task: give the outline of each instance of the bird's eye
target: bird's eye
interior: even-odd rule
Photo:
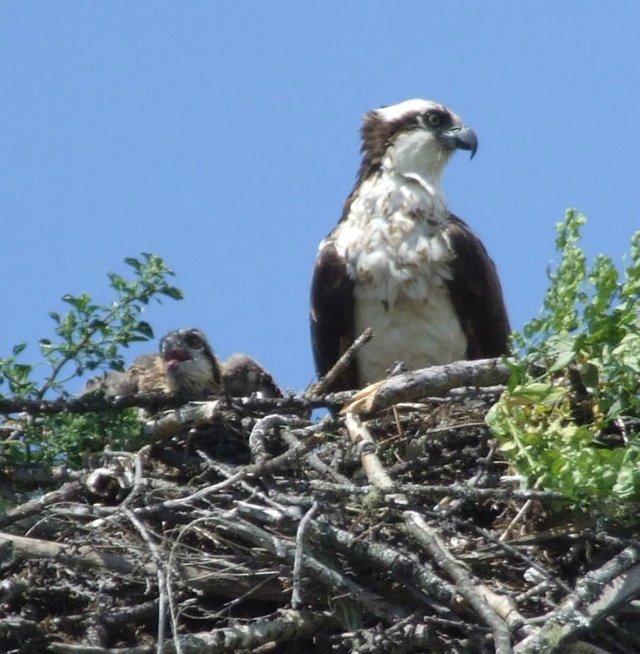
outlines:
[[[196,348],[201,346],[201,340],[197,334],[193,333],[186,335],[185,342],[187,346],[192,348]]]
[[[444,116],[439,112],[434,111],[430,111],[425,114],[424,120],[427,126],[435,128],[441,126],[444,121]]]

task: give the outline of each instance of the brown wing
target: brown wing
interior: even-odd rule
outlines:
[[[136,382],[139,394],[168,392],[166,376],[163,360],[159,354],[144,354],[137,357],[127,371]]]
[[[471,231],[464,221],[450,213],[450,222],[446,229],[453,250],[456,256],[452,266],[453,278],[448,284],[452,301],[468,341],[467,358],[472,359],[495,357],[505,354],[507,350],[510,325],[500,283],[495,266],[482,243]]]
[[[134,395],[138,393],[159,393],[168,391],[163,363],[161,357],[156,354],[144,354],[137,357],[129,368],[125,372],[111,371],[102,376],[89,379],[82,394],[99,390],[107,397],[112,397]]]
[[[327,373],[354,340],[353,293],[353,281],[348,277],[345,262],[330,240],[326,240],[318,254],[313,274],[311,292],[311,339],[317,373],[321,377]],[[356,360],[352,364],[329,390],[334,391],[358,388],[358,375]]]
[[[269,372],[260,365],[257,361],[245,354],[238,353],[230,356],[222,366],[222,377],[225,390],[232,397],[249,397],[255,393],[264,398],[277,398],[282,397],[282,392]]]

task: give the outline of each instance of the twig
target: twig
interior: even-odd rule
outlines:
[[[377,455],[375,442],[369,431],[356,415],[348,411],[345,417],[345,423],[351,439],[357,448],[363,468],[371,484],[375,487],[385,492],[393,490],[393,482],[384,468]]]
[[[280,609],[275,615],[253,621],[247,624],[237,623],[229,627],[203,632],[178,636],[183,654],[200,654],[204,652],[225,652],[256,651],[262,645],[273,642],[277,644],[297,640],[336,626],[337,621],[330,612],[297,611],[288,609]],[[173,654],[174,650],[171,644],[167,643],[163,654]]]
[[[136,529],[148,547],[153,559],[155,563],[158,586],[159,605],[158,606],[158,622],[156,650],[157,654],[162,654],[164,645],[164,637],[166,617],[166,603],[169,592],[167,576],[165,572],[163,562],[157,547],[146,528],[133,514],[129,509],[123,508],[123,513],[126,517]],[[176,631],[177,625],[173,623],[174,631]],[[172,611],[170,616],[174,617],[174,611]]]
[[[374,413],[400,402],[410,402],[428,396],[439,396],[454,388],[469,386],[489,386],[506,383],[510,375],[510,370],[502,359],[485,359],[472,361],[460,361],[453,363],[400,374],[366,387],[353,396],[347,406],[343,407],[343,412],[366,413]]]
[[[551,647],[558,647],[584,629],[589,629],[598,621],[611,614],[621,605],[629,601],[640,592],[640,546],[634,544],[626,548],[598,569],[588,573],[577,581],[575,591],[557,609],[547,616],[544,625],[538,632],[517,644],[515,650],[516,654],[531,654],[543,651],[551,651]]]
[[[36,514],[40,513],[48,506],[73,499],[80,495],[82,491],[82,484],[78,481],[74,481],[65,484],[56,490],[31,500],[0,515],[0,529],[8,525]]]
[[[78,645],[60,642],[53,642],[49,644],[48,650],[56,654],[152,654],[155,648],[146,646],[136,647],[112,648],[105,648],[86,645]]]
[[[121,504],[121,508],[125,508],[128,507],[141,491],[144,479],[143,476],[143,462],[148,456],[150,450],[150,446],[146,445],[135,454],[133,461],[134,474],[133,479],[133,484],[131,490]]]
[[[14,555],[24,559],[49,559],[58,558],[63,561],[83,567],[95,567],[111,571],[119,574],[130,575],[138,571],[145,571],[144,566],[140,566],[120,556],[107,552],[101,551],[89,546],[81,546],[72,550],[66,545],[50,541],[24,537],[0,532],[0,544],[9,543],[13,548]]]
[[[522,500],[533,499],[550,501],[564,498],[561,494],[551,491],[524,490],[508,488],[475,488],[461,484],[443,485],[424,485],[395,482],[394,489],[413,498],[421,498],[430,497],[434,498],[453,497],[471,500],[483,500],[506,501],[511,499]],[[314,489],[342,496],[346,496],[350,494],[360,494],[364,495],[370,492],[370,486],[354,486],[348,487],[328,481],[311,479],[309,483]],[[394,500],[389,500],[389,504],[394,504]]]
[[[545,568],[530,557],[525,555],[520,549],[505,541],[500,538],[495,537],[485,529],[474,524],[470,524],[467,520],[459,520],[452,518],[458,524],[466,526],[473,530],[488,542],[493,544],[512,557],[521,561],[531,568],[536,570],[545,579],[545,583],[552,585],[560,589],[566,593],[570,593],[572,589],[564,582],[559,578],[549,573]]]
[[[317,502],[314,503],[300,521],[296,534],[296,543],[295,556],[293,570],[293,584],[291,604],[293,609],[299,609],[302,605],[302,581],[301,574],[302,570],[304,543],[308,527],[318,510],[319,506]]]
[[[401,607],[390,603],[379,595],[350,579],[337,570],[308,553],[305,557],[305,567],[310,574],[329,588],[332,593],[340,592],[347,593],[352,600],[374,615],[390,623],[407,616],[408,612]],[[295,547],[288,542],[252,525],[218,518],[213,520],[211,524],[227,533],[265,549],[279,558],[284,559],[292,563],[295,557]]]
[[[211,423],[223,411],[225,404],[223,400],[210,400],[212,401],[192,402],[172,410],[163,412],[160,416],[156,416],[146,421],[145,432],[156,439],[165,438],[180,433],[188,427],[194,427]]]
[[[308,440],[276,457],[267,460],[261,464],[247,465],[231,476],[221,482],[204,487],[190,494],[180,498],[166,500],[160,503],[139,507],[134,510],[135,515],[139,517],[191,505],[200,500],[204,500],[209,496],[229,488],[247,477],[252,476],[258,477],[264,474],[269,474],[289,464],[317,444],[313,437]]]
[[[512,652],[510,634],[506,623],[487,605],[486,598],[475,588],[475,584],[470,576],[445,548],[438,535],[423,519],[418,513],[408,510],[405,514],[405,523],[408,533],[428,551],[438,566],[447,572],[456,585],[457,589],[478,614],[485,624],[489,626],[493,633],[496,654],[508,654]]]
[[[435,603],[447,606],[450,610],[458,604],[458,594],[456,588],[437,574],[429,563],[422,561],[415,555],[406,551],[402,551],[388,543],[378,543],[368,539],[360,539],[349,532],[331,525],[327,518],[321,517],[312,527],[313,539],[333,548],[337,547],[347,556],[360,564],[367,563],[371,566],[387,573],[403,584],[416,587]]]
[[[88,394],[73,398],[61,397],[51,400],[0,397],[0,414],[12,414],[18,412],[23,412],[33,415],[41,414],[72,413],[83,413],[135,407],[153,409],[159,406],[168,407],[174,407],[184,404],[184,398],[169,393],[150,393],[113,397],[97,396],[92,394]]]
[[[305,461],[315,470],[322,475],[330,477],[344,488],[357,488],[350,479],[341,474],[331,466],[325,463],[315,454],[312,451],[304,456]],[[280,435],[289,448],[300,446],[300,442],[293,433],[285,432]]]
[[[251,451],[253,459],[257,464],[262,464],[267,460],[268,456],[267,450],[264,442],[267,434],[277,427],[291,423],[292,418],[283,416],[278,414],[271,414],[259,419],[252,428],[249,438],[249,447]]]
[[[372,339],[374,334],[372,328],[367,328],[349,347],[328,372],[318,382],[311,384],[304,394],[305,397],[323,395],[334,384],[336,380],[352,362],[358,350]]]
[[[251,411],[282,412],[287,410],[300,411],[325,407],[339,407],[352,402],[346,409],[359,413],[375,412],[400,402],[410,402],[430,396],[434,397],[443,396],[449,391],[460,393],[458,389],[469,386],[476,387],[489,387],[506,383],[510,374],[507,365],[499,358],[471,361],[464,361],[402,373],[358,391],[346,391],[324,395],[323,391],[328,385],[318,386],[322,381],[313,385],[304,393],[281,398],[235,398],[233,406]],[[0,397],[0,413],[11,414],[22,412],[32,415],[66,413],[83,413],[137,407],[154,410],[160,407],[189,407],[185,410],[148,424],[149,433],[176,432],[191,420],[206,419],[206,412],[227,405],[223,399],[204,402],[194,402],[184,405],[184,399],[173,394],[161,393],[149,393],[108,398],[89,394],[74,398],[61,397],[54,400],[38,400]],[[353,345],[354,351],[363,344],[356,341]]]

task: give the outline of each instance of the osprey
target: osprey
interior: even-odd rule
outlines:
[[[282,398],[282,392],[269,372],[265,369],[253,358],[245,354],[238,353],[232,355],[226,359],[222,367],[222,375],[223,385],[227,394],[232,397],[248,397],[254,395],[260,398]]]
[[[477,134],[444,105],[420,99],[414,99],[366,113],[361,131],[363,156],[356,184],[346,201],[339,224],[320,244],[313,274],[311,294],[311,336],[316,367],[320,376],[326,374],[358,335],[371,326],[374,339],[359,349],[353,363],[330,390],[356,389],[383,378],[398,361],[413,369],[460,360],[499,356],[506,352],[510,326],[496,269],[481,241],[475,236],[465,222],[449,212],[441,188],[441,176],[448,159],[457,148],[477,152]]]
[[[177,394],[187,400],[202,400],[212,395],[227,394],[235,397],[256,395],[262,398],[282,397],[282,393],[271,375],[253,358],[245,354],[234,354],[222,363],[218,361],[205,334],[197,328],[182,328],[171,331],[159,340],[159,354],[145,354],[138,356],[125,372],[111,371],[104,376],[88,380],[83,393],[100,391],[108,397],[127,395],[168,392]]]
[[[212,394],[219,394],[222,390],[222,377],[219,363],[205,335],[201,330],[194,328],[183,328],[171,331],[162,338],[159,345],[160,355],[164,363],[164,368],[168,390],[173,393],[177,393],[193,399],[202,399]]]

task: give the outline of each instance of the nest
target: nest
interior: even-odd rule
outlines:
[[[30,479],[28,470],[5,470],[14,491],[48,487],[1,515],[0,651],[77,653],[226,652],[552,652],[640,652],[640,629],[635,618],[640,550],[630,535],[611,530],[558,510],[558,497],[546,492],[522,489],[511,475],[483,419],[500,389],[464,388],[415,399],[425,387],[415,384],[415,376],[400,375],[407,401],[395,401],[381,408],[365,397],[368,413],[361,413],[363,394],[355,397],[344,415],[334,411],[345,397],[312,401],[303,395],[279,400],[220,400],[191,404],[154,415],[147,423],[150,443],[137,452],[104,452],[85,471],[51,470],[49,479]],[[309,409],[326,403],[334,412],[310,420]]]

